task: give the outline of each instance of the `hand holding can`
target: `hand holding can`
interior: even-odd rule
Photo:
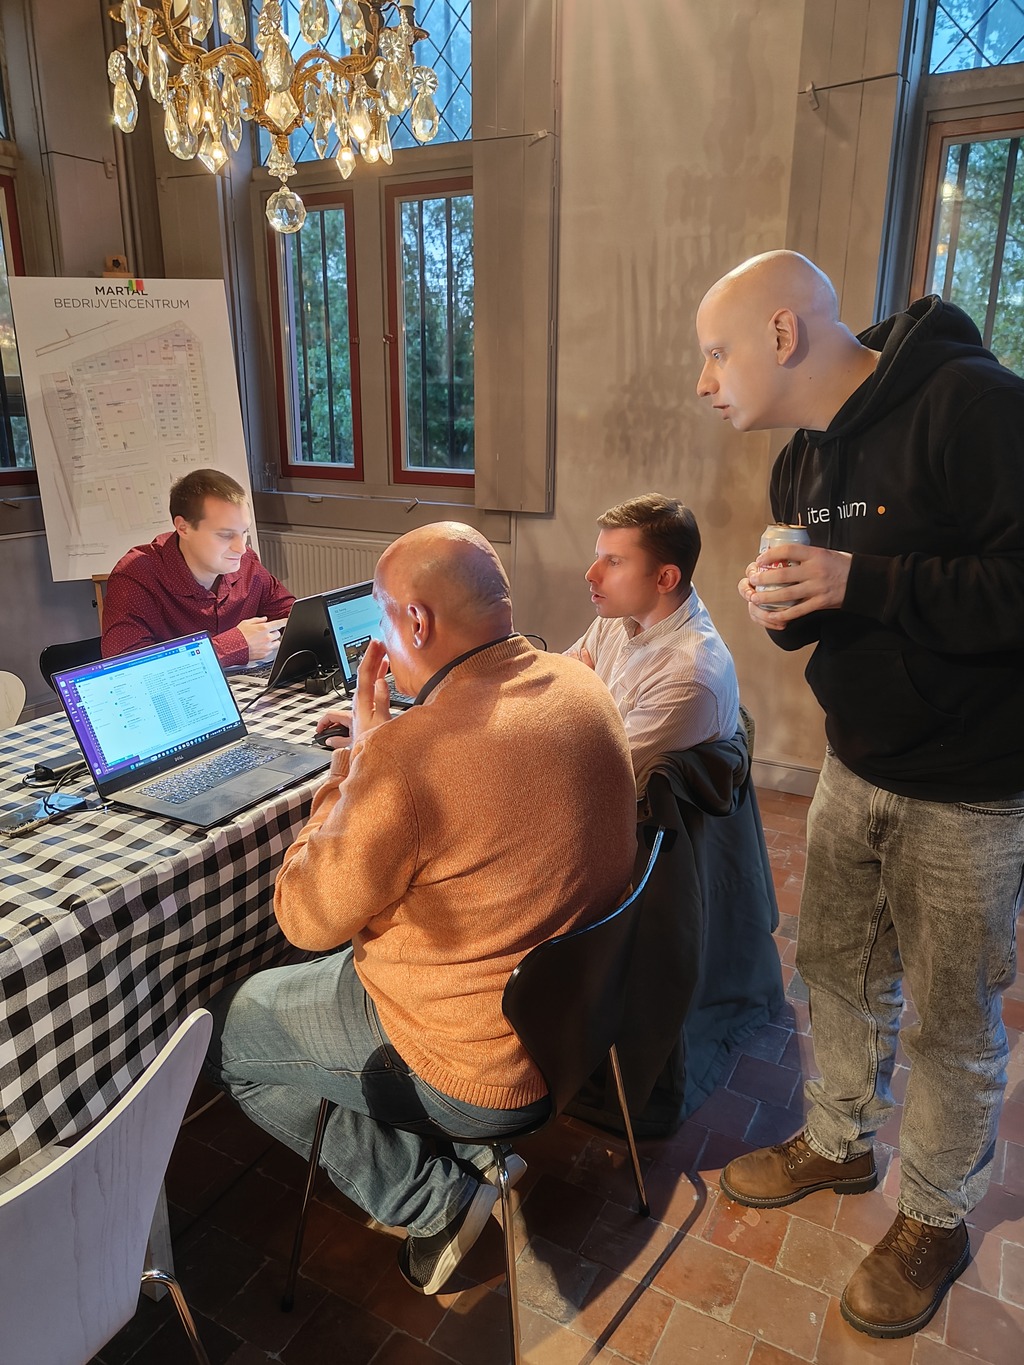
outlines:
[[[805,527],[786,524],[770,524],[765,529],[760,540],[759,555],[789,544],[809,544],[809,534]],[[771,611],[780,610],[796,605],[796,601],[759,600],[757,604],[764,610]],[[759,573],[769,569],[789,567],[793,561],[780,558],[768,564],[760,566]],[[755,590],[757,594],[773,594],[783,589],[783,585],[762,585],[754,584]]]

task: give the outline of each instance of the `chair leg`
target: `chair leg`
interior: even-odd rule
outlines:
[[[174,1303],[199,1365],[210,1365],[209,1359],[198,1335],[196,1326],[178,1281],[166,1271],[150,1269],[143,1272],[142,1280],[156,1282],[165,1286],[169,1292]]]
[[[284,1291],[281,1302],[281,1311],[291,1311],[294,1303],[294,1296],[308,1210],[316,1180],[321,1150],[328,1117],[332,1105],[329,1100],[323,1099],[319,1109],[310,1154],[306,1181],[295,1233],[291,1257]]]
[[[518,1308],[518,1295],[516,1265],[516,1255],[511,1188],[503,1154],[499,1143],[492,1143],[492,1151],[496,1164],[501,1204],[506,1266],[508,1323],[513,1365],[521,1365],[522,1360]]]
[[[642,1176],[639,1159],[626,1100],[616,1046],[612,1045],[609,1054],[632,1163],[638,1198],[638,1212],[645,1217],[650,1215],[650,1209]]]

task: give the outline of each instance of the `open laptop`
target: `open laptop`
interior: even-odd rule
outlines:
[[[326,618],[321,593],[296,600],[284,624],[278,646],[273,658],[230,667],[224,670],[229,676],[242,673],[260,680],[265,677],[268,689],[304,679],[320,671],[333,672],[336,666],[333,642]]]
[[[381,626],[381,609],[372,596],[372,580],[324,594],[323,602],[337,660],[339,682],[348,697],[354,696],[357,670],[371,638],[382,639]],[[392,704],[396,708],[404,709],[414,705],[414,699],[397,691],[392,678],[388,675]]]
[[[129,807],[202,828],[221,823],[259,801],[323,770],[330,763],[331,753],[261,736],[249,736],[207,633],[203,632],[54,673],[55,686],[100,795]]]

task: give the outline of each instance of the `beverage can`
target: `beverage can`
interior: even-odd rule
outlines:
[[[806,527],[786,524],[770,524],[765,529],[760,540],[759,555],[778,547],[790,544],[809,544],[809,534]],[[795,605],[793,601],[761,601],[757,604],[765,610],[779,610]],[[763,570],[787,567],[793,562],[782,558],[762,566]],[[756,592],[761,594],[778,592],[781,585],[755,585]]]

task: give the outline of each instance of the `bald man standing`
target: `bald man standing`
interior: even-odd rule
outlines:
[[[987,1189],[1009,1053],[999,999],[1015,973],[1015,933],[1024,861],[1024,381],[995,362],[966,313],[932,295],[856,337],[839,321],[835,290],[817,266],[792,252],[771,252],[748,261],[713,285],[699,307],[696,327],[705,361],[697,392],[738,429],[799,428],[775,463],[770,487],[773,518],[807,526],[811,544],[787,547],[788,568],[771,568],[776,552],[759,555],[738,585],[752,618],[785,650],[814,645],[806,676],[826,715],[827,749],[811,810],[796,965],[809,988],[817,1069],[804,1131],[789,1142],[738,1158],[724,1169],[720,1187],[732,1200],[758,1208],[783,1206],[821,1189],[858,1194],[877,1184],[871,1139],[893,1110],[891,1079],[898,1034],[911,1062],[900,1136],[900,1195],[893,1227],[853,1274],[840,1303],[852,1326],[875,1337],[905,1337],[926,1324],[971,1256],[965,1218]],[[920,1020],[899,1031],[904,973]],[[791,605],[771,611],[771,595]]]
[[[382,608],[383,641],[371,641],[359,668],[350,747],[338,750],[307,825],[285,857],[274,904],[283,931],[298,947],[324,952],[350,942],[341,954],[260,974],[214,1003],[213,1073],[258,1124],[307,1157],[322,1096],[334,1101],[320,1160],[338,1187],[381,1223],[409,1230],[398,1257],[403,1275],[421,1293],[437,1293],[478,1236],[499,1193],[488,1147],[457,1145],[447,1152],[388,1123],[427,1119],[456,1134],[510,1132],[548,1111],[546,1086],[501,1011],[501,993],[514,966],[535,944],[607,913],[628,888],[635,851],[635,791],[626,734],[611,695],[596,676],[570,659],[538,653],[513,627],[508,580],[490,544],[468,526],[444,523],[412,531],[391,545],[378,562],[373,595]],[[392,719],[386,675],[389,665],[398,687],[417,701]],[[328,712],[321,727],[342,717]]]

